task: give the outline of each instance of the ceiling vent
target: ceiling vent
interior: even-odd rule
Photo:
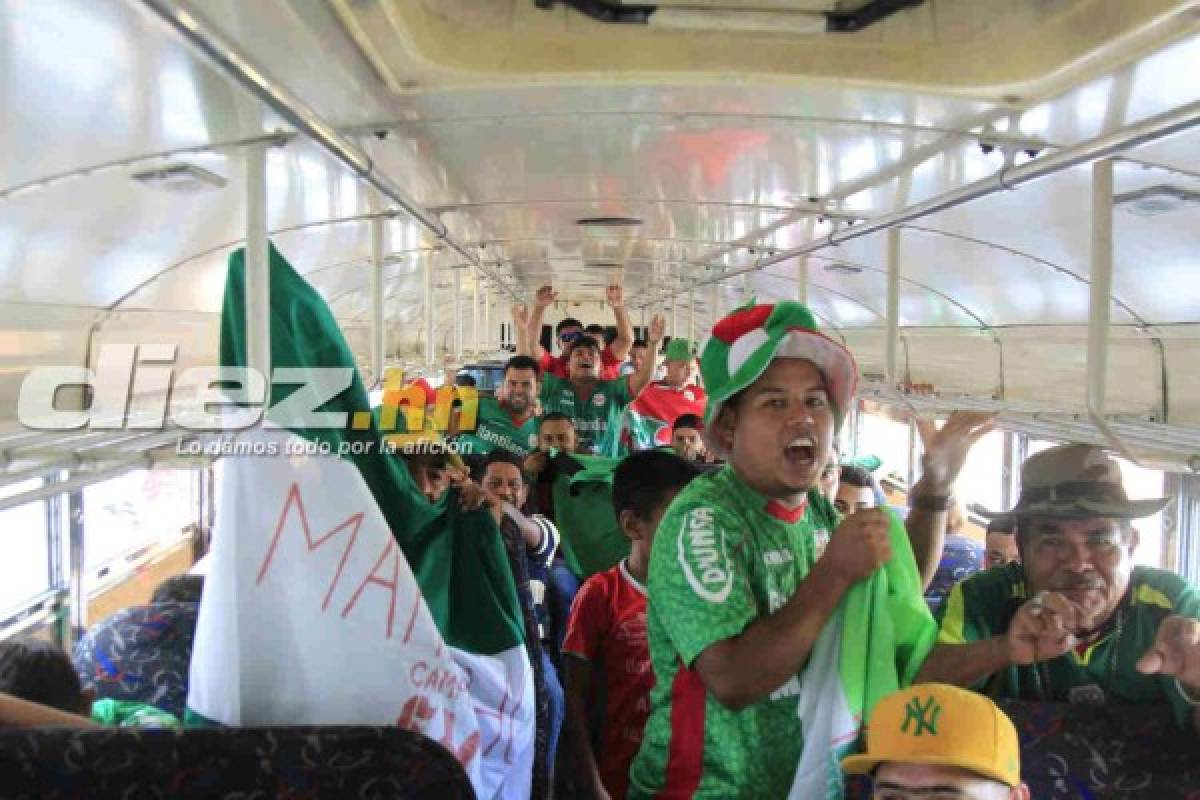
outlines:
[[[621,262],[613,259],[608,259],[599,258],[595,259],[584,259],[583,266],[590,269],[618,269],[623,266]]]
[[[180,194],[191,194],[222,189],[227,185],[226,179],[212,172],[192,164],[180,163],[165,166],[132,174],[132,179],[144,185]]]
[[[859,266],[845,263],[831,263],[824,266],[824,271],[844,275],[854,275],[863,272],[863,268]]]
[[[639,226],[643,224],[643,220],[638,218],[617,216],[600,216],[576,219],[576,225],[584,227],[624,228]]]
[[[1134,215],[1150,217],[1165,214],[1183,209],[1200,207],[1200,192],[1167,185],[1160,185],[1121,194],[1114,197],[1114,206]]]

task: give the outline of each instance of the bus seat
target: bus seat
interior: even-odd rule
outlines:
[[[161,602],[125,609],[96,624],[76,645],[73,658],[83,686],[93,688],[98,697],[151,704],[182,718],[188,690],[189,668],[199,604],[190,602]]]
[[[460,763],[432,739],[397,727],[289,727],[285,728],[194,729],[177,732],[128,729],[92,730],[50,729],[0,732],[0,781],[5,798],[139,797],[144,798],[223,797],[303,797],[474,798],[474,792]]]
[[[1123,800],[1193,798],[1200,783],[1200,738],[1193,730],[1181,731],[1169,706],[1057,704],[1002,700],[998,703],[1013,719],[1021,741],[1022,773],[1034,799],[1051,800],[1058,798],[1119,798]]]

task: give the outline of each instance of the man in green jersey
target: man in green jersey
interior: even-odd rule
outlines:
[[[1171,572],[1132,564],[1139,537],[1130,520],[1157,513],[1169,499],[1128,500],[1118,464],[1098,448],[1086,445],[1066,445],[1030,456],[1022,468],[1022,491],[1014,509],[999,516],[1015,518],[1020,561],[982,572],[955,586],[940,612],[939,641],[921,671],[921,679],[994,690],[1001,696],[1060,702],[1172,704],[1181,723],[1200,729],[1200,593],[1197,588]]]
[[[709,395],[704,431],[709,450],[728,461],[722,469],[695,479],[677,497],[660,524],[651,554],[648,582],[648,639],[656,681],[641,749],[631,768],[629,797],[785,798],[793,787],[814,719],[802,718],[803,673],[820,635],[851,587],[887,564],[903,574],[908,590],[888,609],[906,612],[881,621],[896,652],[933,639],[933,621],[921,598],[916,565],[905,537],[892,538],[893,520],[881,509],[865,509],[841,521],[829,502],[815,487],[831,451],[834,434],[853,401],[858,371],[850,352],[818,331],[810,311],[793,302],[772,305],[742,306],[715,325],[701,355],[701,370]],[[926,465],[950,465],[938,476],[952,481],[967,447],[941,438]],[[830,541],[818,559],[815,540],[827,537]],[[894,664],[878,666],[898,682]],[[831,742],[816,740],[811,746],[826,749]]]
[[[538,447],[538,423],[535,414],[535,400],[538,395],[538,365],[534,359],[525,355],[516,355],[505,364],[502,382],[494,398],[480,397],[475,428],[458,434],[456,438],[464,455],[477,456],[486,455],[497,449],[503,449],[525,458]]]
[[[589,449],[596,455],[616,457],[622,454],[620,439],[622,417],[627,406],[653,378],[654,358],[647,358],[637,373],[612,380],[600,380],[601,345],[590,337],[582,337],[570,347],[567,364],[569,378],[565,380],[549,373],[544,375],[540,398],[544,412],[561,412],[573,421],[581,449]],[[663,338],[665,327],[661,317],[655,316],[651,322],[647,344],[653,353]]]

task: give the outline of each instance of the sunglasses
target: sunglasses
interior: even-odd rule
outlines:
[[[559,340],[564,343],[572,343],[581,338],[584,334],[580,331],[568,331],[559,335]]]

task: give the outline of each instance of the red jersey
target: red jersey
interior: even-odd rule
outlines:
[[[629,767],[641,744],[643,731],[649,712],[649,693],[655,682],[647,641],[645,588],[632,577],[623,560],[616,567],[593,576],[584,583],[573,604],[562,652],[593,662],[599,669],[596,674],[604,676],[606,704],[597,752],[597,763],[604,786],[614,800],[623,800],[627,791]]]
[[[568,360],[566,355],[553,356],[547,351],[543,350],[539,365],[543,373],[547,372],[563,379],[568,379]],[[600,380],[614,380],[620,377],[619,370],[622,362],[617,360],[610,347],[606,345],[601,352],[601,369]]]

